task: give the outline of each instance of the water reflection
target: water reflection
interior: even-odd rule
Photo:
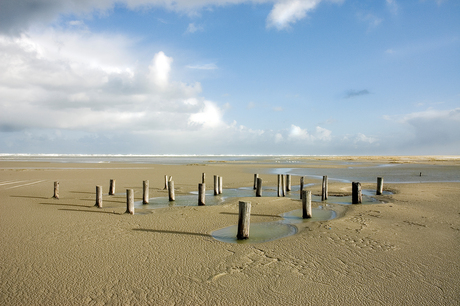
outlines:
[[[329,181],[337,181],[347,183],[354,181],[358,181],[364,183],[375,183],[377,177],[384,177],[385,183],[417,183],[440,182],[460,182],[459,166],[445,165],[413,164],[388,164],[366,165],[362,163],[355,163],[354,166],[346,167],[332,167],[274,168],[263,170],[268,174],[290,174],[294,176],[303,176],[320,179],[327,174]]]
[[[293,235],[297,232],[297,227],[292,225],[279,222],[266,222],[262,223],[250,223],[249,238],[244,240],[236,240],[237,232],[237,225],[232,226],[217,230],[211,233],[212,237],[217,240],[228,243],[249,244],[261,243],[270,241],[282,238]]]

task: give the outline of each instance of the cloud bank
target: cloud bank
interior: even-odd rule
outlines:
[[[301,154],[304,147],[331,140],[331,131],[319,127],[311,134],[299,127],[278,131],[251,129],[234,121],[225,119],[225,110],[230,106],[204,99],[200,82],[186,83],[171,78],[174,67],[174,59],[161,51],[156,52],[149,63],[139,63],[130,52],[135,42],[123,36],[106,34],[102,36],[82,30],[77,31],[50,29],[16,36],[0,35],[0,94],[2,100],[0,106],[0,145],[4,152],[50,153],[54,152],[77,153],[180,153],[213,154],[250,152],[257,153],[270,152],[284,154],[295,152]],[[309,142],[304,142],[305,138],[302,133],[306,133]],[[273,146],[277,141],[281,143],[277,149]],[[286,150],[285,142],[291,147]]]
[[[104,14],[109,13],[113,9],[115,5],[122,5],[132,10],[147,9],[155,7],[162,7],[172,11],[192,15],[196,15],[201,9],[216,7],[250,3],[254,4],[273,3],[273,7],[267,18],[267,27],[273,27],[279,30],[286,29],[292,24],[306,17],[308,12],[317,7],[322,0],[87,0],[83,1],[77,0],[3,0],[0,12],[0,33],[14,34],[18,34],[26,30],[33,24],[48,24],[55,21],[62,15],[75,15],[85,17],[89,17],[94,14]],[[192,33],[203,30],[200,26],[190,23],[186,33]],[[343,0],[325,0],[331,2],[343,2]]]
[[[436,145],[451,145],[460,144],[460,108],[449,110],[442,110],[444,111],[430,109],[426,111],[413,113],[407,115],[402,118],[401,122],[410,126],[414,133],[415,137],[414,141],[419,145],[427,146],[428,147]]]

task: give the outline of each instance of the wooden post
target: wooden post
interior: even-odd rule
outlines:
[[[286,193],[286,182],[285,175],[283,175],[281,176],[282,186],[282,197],[285,197]]]
[[[329,199],[328,198],[328,176],[325,176],[325,200]]]
[[[301,200],[303,196],[304,182],[304,178],[302,175],[300,178],[300,198]]]
[[[174,185],[174,181],[168,181],[169,198],[169,201],[175,201],[175,194]]]
[[[110,179],[110,184],[109,191],[108,195],[114,195],[115,193],[115,186],[116,180],[114,179]]]
[[[286,191],[291,191],[291,176],[290,174],[286,174]]]
[[[256,190],[257,188],[257,180],[259,176],[258,174],[254,174],[254,184],[253,189]]]
[[[377,177],[377,186],[376,195],[381,195],[383,192],[383,177]]]
[[[169,183],[168,175],[165,175],[165,185],[164,190],[168,190],[168,181]]]
[[[324,201],[328,199],[328,178],[327,176],[323,176],[322,187],[322,201]]]
[[[218,189],[219,194],[222,194],[223,192],[223,177],[219,176],[218,180],[219,186],[219,191]]]
[[[56,181],[54,183],[54,193],[53,198],[59,199],[59,183],[60,182]]]
[[[261,197],[262,195],[262,178],[257,178],[256,194],[256,197]]]
[[[311,198],[311,191],[304,190],[302,193],[303,194],[302,199],[302,218],[307,219],[305,218],[310,218],[312,217]]]
[[[205,192],[206,190],[205,183],[201,183],[199,184],[198,185],[198,205],[200,206],[204,206],[205,204]]]
[[[282,195],[281,187],[282,188],[281,174],[278,174],[278,186],[277,191],[278,189],[277,193],[278,197],[281,197]]]
[[[362,202],[362,195],[361,184],[358,182],[352,182],[352,204],[361,204]]]
[[[143,183],[143,204],[149,204],[149,180],[144,180]]]
[[[218,195],[219,194],[218,181],[218,176],[216,175],[214,175],[214,195]]]
[[[237,239],[240,240],[248,239],[249,237],[250,220],[251,206],[251,202],[247,202],[241,201],[239,203],[239,213],[238,226]]]
[[[206,174],[204,173],[202,173],[202,184],[205,184],[205,178]]]
[[[100,207],[98,208],[102,208],[102,186],[96,186],[96,201],[95,206]]]
[[[127,209],[125,213],[128,213],[132,215],[134,214],[134,190],[132,189],[126,189],[127,203]]]

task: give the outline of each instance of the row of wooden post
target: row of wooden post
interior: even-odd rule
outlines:
[[[284,180],[284,175],[278,174],[278,197],[283,197],[286,195],[286,191],[291,191],[291,175],[287,174]],[[362,203],[362,197],[361,184],[358,182],[352,182],[352,204],[358,204]],[[262,180],[258,174],[254,174],[254,189],[256,189],[256,197],[262,196]],[[328,176],[323,176],[322,182],[321,201],[324,201],[328,199]],[[377,184],[376,195],[381,195],[383,192],[383,177],[377,177]],[[300,176],[300,199],[304,198],[303,197],[304,181],[304,176]]]
[[[174,181],[172,181],[172,176],[165,175],[165,188],[168,192],[169,201],[175,201],[175,196]],[[199,194],[198,205],[205,205],[205,173],[202,173],[202,182],[199,186]],[[214,178],[214,195],[222,194],[223,190],[223,181],[222,177],[215,175]],[[149,204],[149,180],[143,180],[143,204]],[[102,186],[96,186],[96,206],[102,207]],[[109,195],[115,194],[115,180],[111,178],[110,183]],[[58,190],[59,183],[55,182],[55,195],[58,194]],[[57,183],[57,189],[56,187]]]
[[[291,191],[291,175],[288,174],[285,181],[283,175],[278,175],[278,196],[285,196],[287,191]],[[174,186],[174,182],[172,181],[172,177],[165,176],[165,189],[169,190],[169,197],[172,202],[175,198],[174,192],[174,188],[170,188],[170,186]],[[256,174],[254,174],[254,188],[256,191],[256,197],[262,197],[262,179]],[[222,194],[223,187],[222,182],[222,177],[215,175],[214,178],[214,195]],[[328,199],[328,176],[323,176],[321,197],[323,201]],[[143,204],[149,204],[149,181],[145,180],[143,183]],[[383,192],[383,177],[377,177],[377,186],[376,195],[381,195]],[[59,181],[54,181],[54,193],[53,198],[59,199]],[[110,179],[110,185],[108,195],[115,195],[115,179]],[[300,179],[300,199],[302,199],[302,192],[304,188],[304,178],[303,175]],[[205,172],[202,175],[202,184],[205,185]]]
[[[291,175],[286,175],[287,185],[285,189],[283,175],[278,175],[278,196],[285,196],[285,190],[290,191],[291,189]],[[361,187],[360,182],[352,182],[352,203],[357,204],[362,202]],[[171,177],[165,176],[165,187],[169,192],[169,201],[175,201],[174,182]],[[254,176],[254,189],[256,189],[256,197],[262,197],[262,180],[256,173]],[[205,172],[202,175],[202,182],[199,186],[199,205],[204,205],[205,187]],[[214,178],[214,195],[222,194],[222,177],[215,175]],[[321,200],[324,201],[328,199],[328,180],[327,176],[323,176],[322,187]],[[145,180],[143,183],[143,204],[149,204],[149,181]],[[96,206],[102,207],[102,186],[96,186]],[[377,186],[376,195],[381,195],[383,192],[383,177],[377,177]],[[110,179],[109,195],[115,195],[115,179]],[[54,198],[59,199],[59,182],[55,181],[54,184]],[[300,200],[303,197],[304,181],[303,175],[300,179]]]
[[[278,189],[277,187],[278,194],[277,192],[278,197],[285,197],[287,192],[287,191],[291,191],[291,175],[289,174],[284,175],[278,174]]]
[[[251,202],[239,201],[239,212],[237,236],[237,240],[249,239],[249,234],[250,222]],[[300,177],[300,197],[302,200],[302,218],[312,218],[311,197],[311,191],[303,190],[304,184],[304,177]],[[358,182],[352,182],[352,204],[358,204],[362,203],[362,195],[361,184]],[[280,196],[280,190],[284,191],[282,196],[285,196],[285,190],[291,190],[290,175],[286,175],[286,181],[282,180],[283,175],[278,175],[278,196]],[[125,213],[134,214],[134,193],[133,189],[126,189],[127,209]],[[198,186],[198,205],[205,205],[205,172],[202,175],[202,182]],[[174,182],[165,175],[165,184],[169,192],[169,201],[175,201],[174,186]],[[260,197],[262,193],[262,180],[256,173],[254,176],[254,189],[256,189],[256,196]],[[222,177],[214,176],[214,195],[222,193]],[[143,204],[148,204],[149,194],[149,180],[143,181]],[[326,200],[328,196],[328,181],[327,176],[323,176],[322,187],[322,201]],[[96,188],[96,206],[102,208],[102,186],[97,185]],[[381,195],[383,191],[383,177],[377,177],[377,189],[376,194]],[[59,199],[59,182],[54,182],[54,198]],[[115,180],[110,181],[109,196],[115,194]]]
[[[126,213],[133,214],[134,214],[134,193],[133,189],[126,189],[127,203],[127,208]],[[103,207],[102,194],[102,186],[97,185],[99,186],[96,186],[96,202],[95,206],[99,207],[97,208],[101,208]],[[111,179],[111,187],[109,194],[114,194],[114,189],[111,188],[115,185],[114,184],[114,180],[113,179],[113,183]],[[148,181],[144,181],[144,186],[148,186]],[[145,188],[144,190],[144,200],[145,198]],[[147,198],[148,196],[148,190],[147,192]]]
[[[240,240],[249,239],[250,218],[251,204],[250,202],[239,201],[239,213],[237,235],[237,239]],[[300,177],[300,197],[302,200],[302,218],[306,219],[308,218],[312,218],[311,191],[307,190],[303,190],[304,186],[304,177]],[[361,184],[358,182],[352,182],[352,204],[358,204],[362,203],[362,195]],[[322,187],[322,201],[327,200],[328,196],[328,180],[327,176],[323,176]],[[254,187],[257,191],[255,196],[261,196],[262,179],[258,177],[258,174],[254,174]],[[383,177],[377,177],[377,187],[376,194],[381,195],[383,191]],[[280,190],[285,191],[282,179],[283,175],[278,175],[278,196],[282,196]],[[286,175],[287,181],[289,187],[290,180],[290,176]]]

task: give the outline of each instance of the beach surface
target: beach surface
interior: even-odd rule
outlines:
[[[0,159],[0,305],[460,305],[460,159],[429,157],[373,157],[291,158],[280,161],[213,161],[174,165],[118,162],[98,163],[64,163],[40,161],[19,161]],[[238,224],[238,201],[251,201],[251,224],[284,224],[288,222],[280,215],[302,208],[295,190],[291,197],[247,196],[253,185],[254,173],[259,173],[265,187],[277,186],[277,176],[272,169],[295,168],[306,172],[322,170],[348,168],[344,161],[357,162],[348,180],[353,181],[360,168],[375,164],[375,178],[390,169],[381,165],[405,163],[421,166],[425,175],[428,165],[436,166],[437,171],[449,173],[449,179],[444,182],[410,182],[384,183],[385,194],[374,198],[376,203],[363,205],[334,205],[332,199],[347,198],[351,193],[351,184],[342,180],[329,179],[330,204],[314,200],[312,207],[337,209],[337,218],[321,221],[296,219],[290,224],[296,228],[296,234],[260,243],[232,243],[220,241],[213,237],[213,232]],[[155,209],[155,198],[167,197],[164,175],[173,176],[176,197],[185,196],[197,190],[202,177],[205,172],[207,191],[213,190],[213,175],[223,176],[224,197],[227,190],[245,190],[244,197],[227,197],[220,205],[182,206],[174,204]],[[136,204],[134,215],[126,214],[126,189],[134,189],[135,201],[142,201],[142,180],[149,180],[151,203],[147,206]],[[314,196],[321,195],[321,178],[306,176],[305,181]],[[103,208],[95,207],[96,185],[103,187]],[[109,179],[116,179],[116,195],[108,196]],[[60,184],[59,199],[52,198],[54,181]],[[376,191],[375,182],[363,182],[363,189]],[[293,185],[299,185],[299,176],[293,176]]]

